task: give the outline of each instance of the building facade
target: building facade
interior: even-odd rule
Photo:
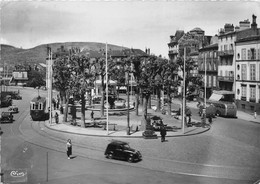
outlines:
[[[253,14],[253,21],[250,29],[245,30],[237,34],[237,40],[235,44],[236,50],[236,91],[235,89],[236,95],[236,99],[237,107],[243,110],[252,112],[256,110],[259,115],[260,111],[260,30],[257,26],[256,22],[256,18]]]
[[[170,43],[168,43],[169,52],[168,55],[170,60],[175,61],[177,59],[179,52],[179,46],[178,42],[180,38],[184,35],[184,31],[182,30],[177,30],[174,37],[172,34],[170,37]]]
[[[206,75],[206,98],[209,98],[212,93],[212,91],[218,89],[217,76],[218,78],[218,43],[215,43],[200,49],[199,52],[198,67],[198,71],[199,75],[203,76],[204,80],[202,81],[205,81],[205,73]],[[199,96],[204,97],[204,93],[202,96],[202,94]]]
[[[235,89],[235,77],[234,79],[235,71],[235,58],[234,56],[235,50],[234,50],[236,38],[236,31],[234,31],[234,26],[230,24],[226,24],[224,29],[221,30],[218,37],[218,54],[219,58],[218,71],[218,85],[220,90],[234,91]]]

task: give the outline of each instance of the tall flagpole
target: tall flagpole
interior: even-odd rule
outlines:
[[[109,134],[108,119],[108,69],[107,54],[107,42],[106,45],[106,106],[107,120],[107,136]]]
[[[49,50],[50,54],[49,61],[49,109],[50,107],[49,116],[49,123],[52,124],[52,52],[50,48]]]
[[[186,111],[185,102],[186,98],[185,91],[185,87],[186,83],[185,85],[186,80],[185,82],[186,78],[186,62],[185,64],[186,60],[186,49],[184,46],[184,63],[183,78],[183,107],[182,111],[183,109],[182,116],[182,120],[183,134],[185,133],[185,122],[186,116],[185,109]]]
[[[206,86],[207,84],[205,83],[207,83],[206,68],[206,52],[204,55],[204,59],[205,65],[204,63],[204,68],[205,72],[204,70],[205,74],[203,75],[205,75],[204,82],[204,111],[203,111],[205,114],[204,114],[206,118]]]

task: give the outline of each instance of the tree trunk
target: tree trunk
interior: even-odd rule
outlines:
[[[168,115],[171,116],[171,95],[168,89],[167,93],[168,105],[167,104],[168,108]]]
[[[148,100],[148,109],[151,109],[151,99],[152,101],[151,97],[152,99],[151,94]]]
[[[81,108],[81,127],[85,127],[85,103],[86,105],[85,100],[86,102],[85,97],[85,93],[82,92],[81,95],[81,103],[82,101]]]
[[[160,112],[161,110],[161,92],[159,88],[157,90],[157,101],[156,112]]]
[[[147,110],[148,102],[150,95],[148,94],[144,96],[143,111],[143,117],[141,123],[141,130],[146,130],[147,120],[148,119],[147,114]]]
[[[64,122],[67,122],[68,112],[68,107],[69,99],[69,95],[67,91],[65,98],[65,103],[64,116]]]
[[[140,115],[139,114],[138,107],[139,109],[139,92],[136,92],[135,97],[136,102],[135,100],[135,105],[136,111],[135,109],[136,113],[136,116]]]
[[[104,77],[102,77],[101,81],[102,79],[101,90],[101,96],[102,94],[101,101],[101,106],[100,109],[101,107],[100,112],[101,117],[104,117],[104,100],[105,102],[104,95]]]

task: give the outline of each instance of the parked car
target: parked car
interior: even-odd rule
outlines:
[[[1,115],[1,119],[0,117],[1,123],[12,123],[13,121],[13,116],[11,112],[2,112]]]
[[[17,100],[21,100],[22,98],[23,97],[18,94],[15,94],[13,97],[13,99]]]
[[[8,108],[8,112],[14,113],[18,113],[19,111],[17,106],[11,106]]]
[[[216,107],[212,104],[206,104],[206,116],[207,118],[211,116],[211,117],[215,117],[216,113]],[[199,106],[199,116],[202,116],[204,107],[203,103],[202,105]]]
[[[125,160],[129,162],[133,162],[142,160],[142,156],[140,152],[135,150],[135,149],[130,148],[129,144],[125,142],[121,141],[112,141],[112,142],[108,144],[104,154],[106,157],[107,158],[112,159],[116,159]]]

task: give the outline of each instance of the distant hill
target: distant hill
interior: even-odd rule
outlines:
[[[22,64],[26,62],[27,63],[45,63],[47,55],[47,45],[51,48],[53,52],[56,52],[58,48],[61,48],[61,46],[64,46],[64,49],[68,50],[72,48],[73,47],[77,47],[81,49],[81,50],[85,50],[96,51],[105,50],[105,44],[103,43],[91,42],[65,42],[63,43],[53,43],[40,45],[33,48],[27,49],[17,48],[10,45],[3,45],[5,44],[0,45],[1,47],[1,65],[3,65],[3,63],[10,65]],[[114,45],[108,44],[108,49],[113,51],[125,49],[130,49],[128,48]],[[144,52],[139,49],[138,48],[139,52]]]

